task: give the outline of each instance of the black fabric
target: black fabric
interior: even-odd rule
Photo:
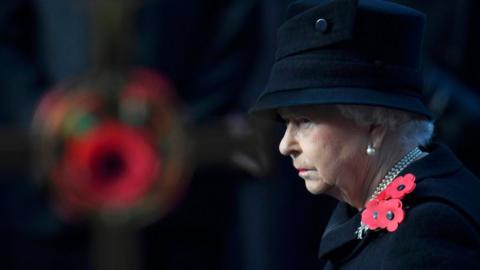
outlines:
[[[478,260],[480,253],[480,199],[478,195],[480,188],[480,181],[467,170],[462,165],[445,146],[433,145],[426,150],[431,153],[422,159],[409,165],[400,175],[411,173],[416,176],[416,189],[402,200],[406,215],[404,220],[395,232],[379,231],[369,231],[363,241],[355,238],[354,232],[360,223],[360,213],[344,203],[340,203],[335,211],[323,236],[319,254],[320,258],[328,261],[326,269],[480,269],[480,264]]]
[[[308,3],[304,1],[293,3],[289,8],[289,13],[298,13],[280,27],[277,34],[278,46],[276,53],[276,60],[279,60],[289,55],[297,54],[303,51],[309,50],[337,43],[342,41],[351,40],[353,36],[354,22],[356,10],[356,0],[341,0],[339,1],[322,1],[327,3],[323,5],[318,5],[318,1],[312,1]],[[327,31],[323,33],[315,30],[315,21],[321,18],[326,19],[328,24],[333,21],[330,27],[327,27]]]
[[[314,99],[316,104],[331,104],[333,99],[338,103],[384,106],[408,111],[432,118],[422,99],[422,82],[420,68],[420,54],[425,20],[425,16],[417,11],[388,1],[370,0],[345,0],[331,1],[320,0],[316,1],[298,1],[289,7],[289,19],[278,29],[278,44],[275,62],[266,88],[250,112],[259,115],[269,110],[273,111],[280,107],[311,104]],[[292,95],[284,96],[285,91],[297,92],[299,97]],[[390,102],[388,97],[378,99],[378,94],[394,98],[396,102]],[[305,90],[310,90],[307,100],[304,98]],[[317,26],[318,19],[323,21],[322,27]],[[354,87],[359,91],[351,91]]]
[[[421,82],[420,75],[418,71],[406,68],[398,65],[378,66],[363,60],[361,55],[348,54],[339,52],[335,50],[329,50],[322,54],[310,53],[306,53],[278,61],[273,67],[269,85],[267,87],[267,92],[276,92],[293,89],[316,88],[358,88],[377,89],[381,91],[388,88],[391,92],[398,92],[419,97],[420,93],[415,89]],[[323,76],[316,76],[321,73]],[[397,80],[400,76],[401,81]]]

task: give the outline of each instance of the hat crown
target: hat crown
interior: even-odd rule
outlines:
[[[315,7],[321,7],[326,5],[332,2],[332,0],[303,0],[301,1],[295,1],[290,4],[287,9],[287,15],[286,20],[288,20],[295,16]],[[356,6],[358,2],[358,0],[354,0],[356,1],[350,1]]]
[[[277,44],[276,59],[278,60],[289,55],[301,53],[305,51],[321,49],[327,47],[331,48],[336,44],[342,46],[343,51],[355,52],[358,56],[372,60],[387,63],[403,65],[413,68],[419,68],[421,47],[425,20],[425,15],[415,10],[392,2],[377,0],[310,0],[306,1],[298,1],[291,4],[288,9],[288,19],[279,29],[277,35]],[[323,18],[328,24],[326,31],[318,31],[315,27],[315,22]]]

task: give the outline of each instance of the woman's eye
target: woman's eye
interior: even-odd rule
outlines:
[[[312,121],[310,119],[306,118],[297,118],[295,122],[299,125],[303,125],[312,123]]]
[[[283,121],[287,128],[290,125],[294,128],[308,127],[309,125],[313,123],[309,118],[300,117],[298,118],[294,118]]]
[[[310,123],[311,122],[310,119],[305,118],[301,118],[297,121],[299,121],[299,123],[305,124],[306,123]]]

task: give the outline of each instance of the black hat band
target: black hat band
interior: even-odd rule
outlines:
[[[334,88],[338,87],[347,88],[363,88],[374,89],[379,91],[394,92],[420,97],[422,84],[421,73],[417,70],[397,65],[387,65],[382,62],[376,61],[372,62],[358,61],[347,61],[321,57],[328,54],[304,54],[288,57],[281,60],[274,65],[266,92],[279,91],[292,89],[313,88]]]

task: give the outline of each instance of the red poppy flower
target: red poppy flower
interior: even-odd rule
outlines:
[[[377,200],[370,200],[367,204],[365,210],[362,212],[361,217],[362,223],[368,226],[369,229],[374,230],[380,227],[381,224],[379,220],[380,214],[378,209],[379,201]]]
[[[398,224],[402,222],[404,218],[404,212],[402,208],[402,202],[398,199],[391,199],[382,201],[377,205],[376,210],[378,211],[378,215],[379,227],[386,228],[389,232],[393,232],[398,228]]]
[[[415,176],[412,174],[406,174],[406,175],[395,178],[391,184],[387,186],[387,187],[384,192],[385,192],[388,198],[398,199],[402,199],[406,194],[410,193],[414,190],[416,186],[415,181]]]
[[[374,230],[379,228],[383,229],[385,228],[391,232],[396,230],[399,223],[403,221],[404,215],[402,208],[402,202],[398,199],[390,199],[388,200],[372,200],[368,202],[366,208],[362,213],[361,217],[364,224],[368,226],[369,229]]]
[[[78,139],[72,139],[67,144],[66,154],[61,166],[57,181],[68,182],[58,186],[68,187],[64,192],[65,199],[76,207],[84,208],[97,207],[105,209],[127,208],[135,205],[148,191],[159,172],[160,161],[154,149],[145,136],[138,130],[116,122],[107,122],[97,127]]]

